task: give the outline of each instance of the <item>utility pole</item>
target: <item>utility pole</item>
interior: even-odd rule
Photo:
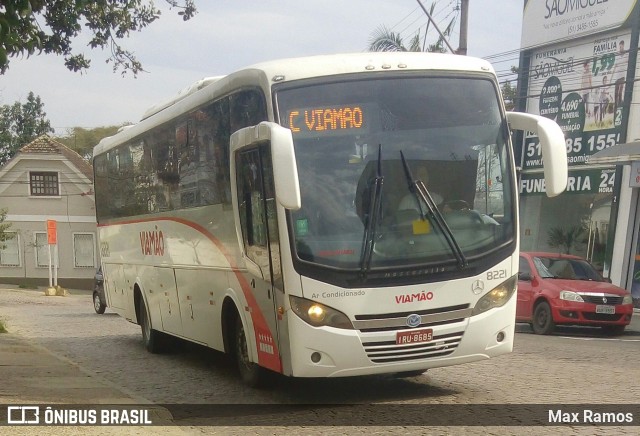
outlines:
[[[461,0],[461,17],[460,26],[459,47],[456,53],[462,55],[467,55],[467,44],[468,22],[468,14],[469,0]]]
[[[420,0],[416,0],[419,5],[427,16],[429,20],[434,26],[437,31],[451,52],[451,53],[455,53],[455,52],[442,32],[437,25],[437,24],[433,19],[430,14],[427,10],[423,5]],[[466,48],[465,51],[466,53]]]

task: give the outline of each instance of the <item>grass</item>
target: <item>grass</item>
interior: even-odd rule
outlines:
[[[21,289],[37,289],[37,287],[36,286],[21,284],[17,286]]]
[[[0,333],[7,333],[7,331],[1,319],[0,321]]]

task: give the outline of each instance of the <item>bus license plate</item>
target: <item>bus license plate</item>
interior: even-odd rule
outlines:
[[[433,329],[420,329],[418,330],[409,331],[401,332],[397,332],[396,340],[396,344],[401,345],[405,344],[418,343],[428,342],[432,341],[433,337]]]
[[[615,314],[615,306],[605,305],[597,305],[596,308],[596,313],[609,314]]]

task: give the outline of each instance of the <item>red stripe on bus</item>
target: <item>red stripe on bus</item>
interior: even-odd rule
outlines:
[[[263,313],[261,311],[254,296],[251,291],[251,287],[234,261],[227,251],[224,245],[212,234],[204,227],[194,222],[185,219],[174,217],[161,217],[157,218],[150,218],[119,221],[111,224],[98,224],[98,227],[107,227],[115,225],[137,224],[158,221],[170,221],[179,223],[192,228],[202,234],[216,246],[227,260],[239,283],[251,310],[248,311],[253,320],[254,332],[259,364],[267,368],[280,373],[282,372],[282,363],[279,356],[278,346],[271,333]],[[263,350],[261,343],[265,345]]]

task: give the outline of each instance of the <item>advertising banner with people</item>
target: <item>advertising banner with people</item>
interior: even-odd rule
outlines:
[[[620,142],[624,107],[623,100],[628,64],[630,33],[621,31],[604,35],[599,35],[588,39],[576,40],[531,52],[528,93],[527,112],[536,113],[556,121],[565,133],[568,160],[569,166],[581,166],[587,163],[590,156],[605,148],[613,146]],[[542,158],[538,137],[527,137],[524,144],[523,163],[523,170],[542,168]]]

